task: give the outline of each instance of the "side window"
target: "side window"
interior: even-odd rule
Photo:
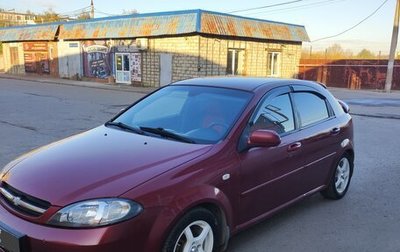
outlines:
[[[243,74],[244,56],[244,50],[238,49],[230,49],[228,50],[227,65],[227,72],[225,72],[229,75],[241,75]]]
[[[293,94],[294,102],[296,106],[298,114],[299,114],[301,127],[303,127],[322,120],[329,118],[328,110],[325,99],[312,93],[308,92],[297,92]]]
[[[293,111],[290,98],[288,94],[283,94],[272,98],[268,98],[263,102],[261,106],[256,113],[254,120],[249,124],[251,125],[250,132],[258,129],[264,129],[273,130],[280,134],[294,130],[295,128],[293,113]]]
[[[268,53],[267,64],[267,76],[273,76],[275,77],[280,76],[280,66],[281,68],[280,59],[280,55],[282,55],[278,52],[270,52]]]

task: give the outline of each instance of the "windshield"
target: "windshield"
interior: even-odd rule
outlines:
[[[108,125],[114,125],[128,127],[139,130],[147,134],[174,140],[186,142],[203,144],[216,143],[225,138],[247,104],[252,94],[244,91],[223,88],[177,85],[175,86],[169,86],[158,91],[147,97],[130,108]]]

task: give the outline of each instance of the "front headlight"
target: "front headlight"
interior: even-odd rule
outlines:
[[[91,200],[75,203],[60,210],[52,217],[48,223],[56,226],[80,228],[92,228],[111,224],[132,218],[140,214],[143,209],[139,204],[129,200],[123,199],[94,199],[96,200]]]

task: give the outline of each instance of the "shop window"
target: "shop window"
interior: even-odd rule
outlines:
[[[281,53],[279,52],[270,52],[268,53],[267,66],[267,76],[272,76],[276,77],[280,76],[281,60]]]
[[[234,49],[230,49],[228,50],[227,69],[227,74],[230,75],[242,75],[243,73],[244,54],[244,50]]]

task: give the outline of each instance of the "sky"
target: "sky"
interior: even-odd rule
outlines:
[[[295,24],[304,25],[312,42],[303,44],[304,49],[316,51],[323,50],[327,47],[336,43],[340,44],[345,50],[352,50],[355,54],[365,48],[376,53],[388,54],[390,47],[396,2],[396,0],[266,0],[157,0],[148,0],[144,1],[126,0],[111,1],[107,0],[94,0],[95,11],[95,17],[102,17],[121,14],[125,11],[136,9],[140,13],[145,13],[193,9],[201,9],[232,14],[242,16]],[[24,12],[28,10],[38,13],[51,9],[58,13],[69,14],[90,5],[90,0],[0,0],[0,8],[7,9],[14,9],[18,12]],[[355,28],[339,36],[324,40],[313,42],[318,39],[338,34],[352,27],[371,14],[383,3],[384,4],[375,14]]]

